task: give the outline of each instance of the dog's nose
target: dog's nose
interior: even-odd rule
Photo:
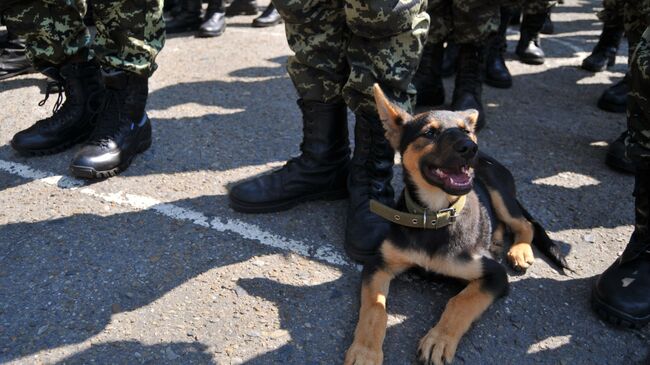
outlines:
[[[478,150],[478,146],[473,141],[469,140],[463,140],[458,142],[454,145],[454,147],[455,151],[459,153],[462,157],[467,158],[472,158],[476,155]]]

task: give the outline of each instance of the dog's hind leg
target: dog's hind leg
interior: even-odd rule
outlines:
[[[442,365],[446,363],[451,363],[455,354],[457,346],[462,336],[466,333],[470,326],[490,305],[495,299],[506,294],[508,289],[507,275],[503,266],[491,259],[484,257],[465,264],[469,266],[467,271],[468,275],[474,271],[473,267],[480,265],[481,277],[470,280],[469,285],[448,302],[439,322],[420,340],[418,358],[421,363],[428,364]],[[458,273],[458,268],[454,268],[454,272]]]
[[[384,339],[386,328],[387,319],[386,306],[386,298],[388,294],[390,281],[394,278],[397,273],[390,271],[385,268],[372,265],[365,265],[363,273],[363,279],[361,291],[361,304],[359,318],[355,332],[353,343],[347,351],[344,363],[346,365],[380,365],[383,361],[383,355],[382,346]]]

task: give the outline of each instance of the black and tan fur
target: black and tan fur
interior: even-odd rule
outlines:
[[[491,257],[492,242],[501,242],[506,229],[514,234],[514,242],[507,254],[508,261],[515,269],[526,270],[534,261],[532,246],[534,236],[543,253],[549,253],[557,264],[565,266],[555,245],[537,223],[533,221],[517,201],[513,177],[507,169],[491,158],[478,152],[474,130],[478,115],[476,111],[457,112],[433,111],[412,116],[388,101],[379,87],[375,85],[374,90],[379,114],[384,124],[387,138],[395,150],[401,152],[405,184],[414,200],[432,212],[447,208],[461,195],[466,195],[466,204],[454,224],[438,229],[425,229],[409,228],[393,224],[390,233],[381,245],[376,258],[364,265],[360,313],[353,343],[346,353],[345,365],[360,365],[381,364],[383,360],[382,345],[386,329],[386,301],[390,281],[397,275],[412,267],[420,267],[433,272],[465,280],[469,283],[461,292],[449,301],[438,323],[420,340],[418,358],[422,363],[438,365],[451,362],[461,337],[495,299],[506,294],[509,288],[506,269]],[[465,191],[457,191],[444,184],[440,185],[425,176],[423,169],[432,167],[455,168],[461,165],[472,166],[474,176],[473,186]],[[405,211],[405,201],[403,193],[395,208]]]

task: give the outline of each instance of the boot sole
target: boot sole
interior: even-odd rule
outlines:
[[[82,142],[86,140],[90,134],[90,131],[89,133],[82,135],[77,138],[73,140],[57,146],[47,149],[34,150],[26,149],[22,149],[16,146],[12,139],[11,144],[12,148],[18,152],[21,156],[28,157],[46,156],[56,154],[64,151],[69,149],[77,144]]]
[[[625,113],[626,111],[626,106],[617,104],[610,103],[601,99],[599,99],[597,105],[599,109],[610,112],[615,113]]]
[[[540,65],[544,64],[545,60],[544,58],[540,58],[534,57],[536,58],[528,57],[523,57],[519,55],[518,54],[519,61],[525,64],[536,65]]]
[[[635,317],[617,310],[604,302],[596,295],[594,290],[592,290],[592,298],[591,302],[593,310],[597,313],[599,317],[603,319],[609,323],[619,327],[630,329],[639,329],[650,323],[650,315],[643,317]]]
[[[633,166],[629,162],[624,160],[620,158],[615,155],[608,153],[606,156],[605,163],[611,168],[617,171],[629,174],[635,174],[635,170]]]
[[[282,20],[281,20],[274,22],[268,23],[264,23],[256,22],[255,19],[252,23],[252,27],[259,28],[269,27],[277,25],[283,23]]]
[[[201,38],[205,38],[216,37],[220,36],[225,33],[225,26],[224,29],[220,31],[216,32],[212,32],[204,31],[199,30],[196,34],[196,37]]]
[[[364,264],[370,261],[377,256],[377,250],[371,251],[363,251],[354,249],[352,244],[351,244],[346,240],[344,244],[344,249],[347,255],[354,260],[360,263]]]
[[[328,201],[341,200],[347,198],[348,194],[347,190],[338,190],[334,191],[330,191],[301,196],[292,199],[279,202],[275,202],[260,204],[253,204],[240,201],[229,195],[229,206],[235,211],[243,213],[271,213],[284,211],[306,202],[322,200]]]
[[[512,87],[512,80],[506,80],[508,81],[500,80],[494,80],[486,78],[485,78],[484,82],[488,85],[492,87],[504,89],[507,89]]]
[[[121,172],[125,171],[129,167],[136,155],[141,153],[149,149],[152,143],[151,139],[140,143],[135,153],[126,161],[125,161],[113,169],[105,170],[96,170],[90,167],[70,165],[70,172],[76,177],[85,179],[96,180],[109,178],[115,176]]]

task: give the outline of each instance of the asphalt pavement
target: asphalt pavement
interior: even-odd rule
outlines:
[[[68,165],[76,149],[48,157],[23,158],[8,146],[12,135],[51,113],[55,97],[40,108],[45,78],[31,74],[0,82],[0,364],[340,364],[352,339],[359,305],[360,267],[347,258],[342,247],[347,201],[309,203],[283,213],[258,215],[238,214],[227,207],[227,185],[276,168],[289,156],[297,154],[302,129],[295,92],[285,69],[289,50],[282,25],[264,29],[250,28],[251,16],[229,17],[227,32],[217,39],[200,39],[189,33],[171,36],[158,59],[159,68],[151,80],[148,110],[153,122],[154,143],[123,175],[91,184],[68,176]],[[597,40],[601,25],[595,15],[601,1],[568,0],[554,11],[555,33],[541,39],[548,58],[543,66],[521,65],[512,54],[519,33],[515,27],[508,32],[508,65],[515,79],[512,90],[483,87],[488,126],[479,136],[480,147],[504,163],[514,174],[522,202],[562,246],[575,272],[560,273],[539,256],[525,275],[510,272],[511,292],[491,307],[459,343],[455,364],[617,364],[650,364],[650,328],[632,331],[616,329],[595,318],[588,301],[595,278],[623,251],[633,226],[632,177],[609,170],[603,163],[607,145],[625,129],[625,115],[603,112],[595,106],[601,91],[624,75],[628,55],[624,46],[613,69],[593,75],[578,67]],[[413,364],[419,339],[437,322],[448,299],[463,288],[462,283],[410,274],[393,281],[388,301],[389,325],[384,346],[385,364]],[[449,100],[453,89],[453,78],[445,80]],[[402,187],[398,164],[394,186]]]

